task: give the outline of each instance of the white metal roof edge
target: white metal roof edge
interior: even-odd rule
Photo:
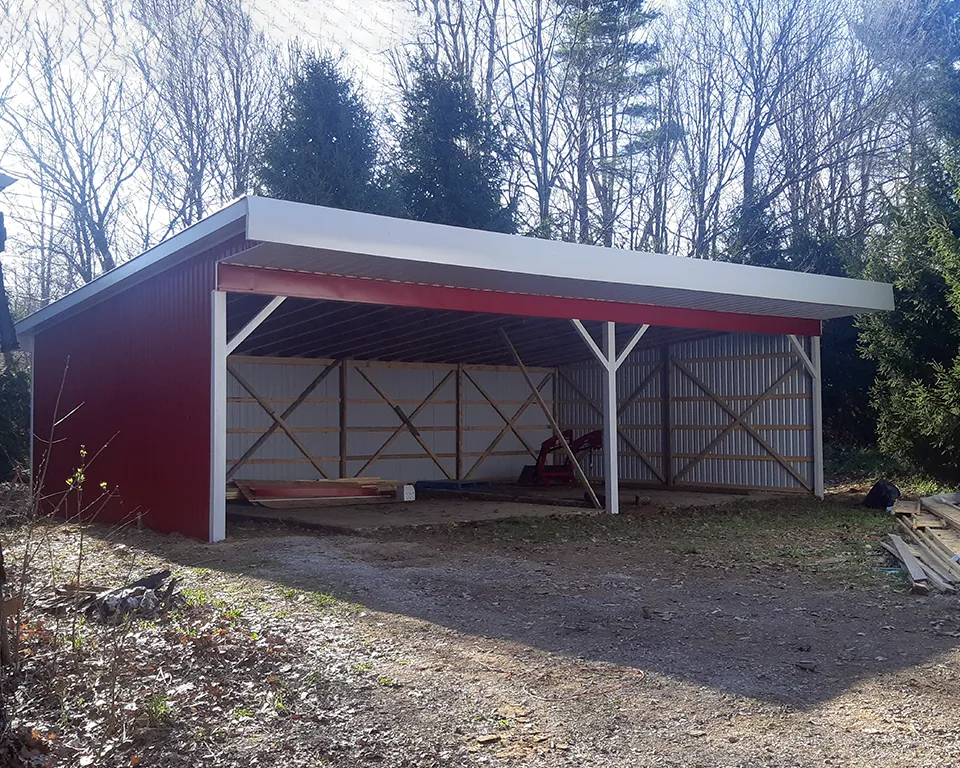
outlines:
[[[193,255],[189,250],[190,246],[245,217],[248,209],[248,198],[244,197],[228,203],[224,207],[150,249],[132,258],[14,324],[19,337],[31,336],[53,321],[57,322],[76,312],[101,302],[121,289],[141,281],[158,272],[172,267]]]
[[[882,311],[894,309],[892,286],[884,283],[643,252],[637,252],[474,230],[252,196],[248,199],[247,236],[249,240],[414,261],[509,273],[536,274],[570,280],[624,284],[847,307],[855,311]]]

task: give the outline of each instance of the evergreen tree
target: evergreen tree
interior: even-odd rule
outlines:
[[[412,81],[403,94],[403,120],[398,130],[398,145],[391,176],[405,216],[419,220],[492,231],[514,232],[516,228],[514,206],[502,203],[504,181],[503,164],[506,152],[501,135],[479,107],[474,91],[467,81],[423,58],[412,61]]]
[[[663,126],[656,127],[657,110],[649,103],[649,91],[664,74],[657,64],[659,49],[644,39],[646,29],[658,14],[647,9],[647,0],[576,0],[568,5],[558,58],[561,65],[569,70],[570,86],[567,90],[569,120],[574,148],[573,222],[568,235],[582,243],[597,242],[608,247],[612,246],[625,183],[639,157],[664,140]]]
[[[892,313],[861,319],[861,341],[865,354],[877,363],[878,375],[872,390],[872,401],[878,413],[878,435],[881,446],[894,457],[936,477],[954,482],[960,481],[960,172],[960,77],[956,65],[960,57],[957,41],[957,2],[944,3],[936,29],[943,33],[942,57],[930,66],[927,94],[938,131],[925,157],[926,183],[912,193],[904,205],[894,213],[889,231],[874,244],[868,258],[868,276],[894,283],[898,310]]]
[[[328,55],[308,55],[300,65],[286,93],[277,125],[267,134],[257,175],[266,193],[277,198],[344,209],[372,212],[381,209],[381,199],[375,177],[378,149],[374,119],[364,103],[360,91],[342,71],[337,61]]]

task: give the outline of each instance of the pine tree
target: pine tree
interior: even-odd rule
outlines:
[[[657,46],[643,40],[645,29],[658,15],[648,9],[646,0],[576,0],[568,5],[562,45],[558,55],[560,65],[568,69],[572,87],[567,88],[574,155],[573,221],[569,235],[583,243],[597,242],[608,247],[613,245],[623,186],[637,157],[665,138],[654,127],[656,112],[647,99],[650,89],[664,74],[656,64],[659,53]]]
[[[403,94],[403,119],[398,131],[398,146],[391,175],[405,215],[418,220],[492,231],[514,232],[516,228],[514,206],[503,202],[505,148],[501,135],[480,108],[472,87],[463,79],[425,59],[417,59],[412,64],[412,81]]]
[[[381,199],[375,177],[378,152],[377,134],[373,117],[365,105],[360,91],[331,56],[308,55],[301,63],[288,89],[277,125],[266,137],[257,176],[266,193],[277,198],[344,209],[373,212],[381,208]]]
[[[874,244],[868,256],[868,276],[894,283],[898,310],[892,313],[866,317],[860,321],[863,352],[877,364],[878,374],[870,395],[878,414],[878,436],[881,446],[891,455],[921,471],[944,480],[960,483],[960,171],[960,73],[956,68],[960,53],[957,42],[958,3],[946,2],[937,28],[943,33],[942,56],[930,66],[927,94],[937,130],[925,157],[926,184],[914,191],[894,214],[888,231]]]

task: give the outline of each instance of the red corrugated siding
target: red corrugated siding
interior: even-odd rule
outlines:
[[[85,499],[93,499],[102,481],[119,488],[119,499],[110,502],[97,516],[99,521],[116,522],[134,518],[139,508],[145,525],[163,532],[177,532],[207,540],[209,531],[211,324],[210,292],[215,288],[215,260],[242,250],[246,243],[239,237],[200,254],[38,334],[34,341],[35,472],[43,481],[43,494],[57,497],[80,462],[80,445],[86,445],[89,459],[107,445],[86,472]],[[56,428],[47,468],[40,467],[55,418],[80,408]],[[56,403],[65,370],[66,378],[58,409]]]

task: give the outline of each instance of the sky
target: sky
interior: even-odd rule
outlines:
[[[298,38],[306,44],[314,43],[331,52],[345,54],[347,69],[357,82],[362,83],[369,105],[379,111],[388,97],[392,78],[388,53],[403,41],[412,39],[415,19],[410,7],[411,0],[247,0],[256,22],[280,43]],[[22,178],[7,192],[0,192],[0,209],[8,212],[7,227],[10,237],[15,238],[23,233],[14,214],[18,202],[36,195],[38,191]],[[0,168],[16,176],[21,175],[12,156],[0,158]]]
[[[409,0],[251,0],[256,18],[261,25],[272,32],[276,39],[291,40],[298,37],[305,41],[314,40],[326,49],[346,53],[348,68],[352,69],[357,81],[362,82],[375,107],[391,79],[388,52],[403,41],[411,39],[414,19]]]

